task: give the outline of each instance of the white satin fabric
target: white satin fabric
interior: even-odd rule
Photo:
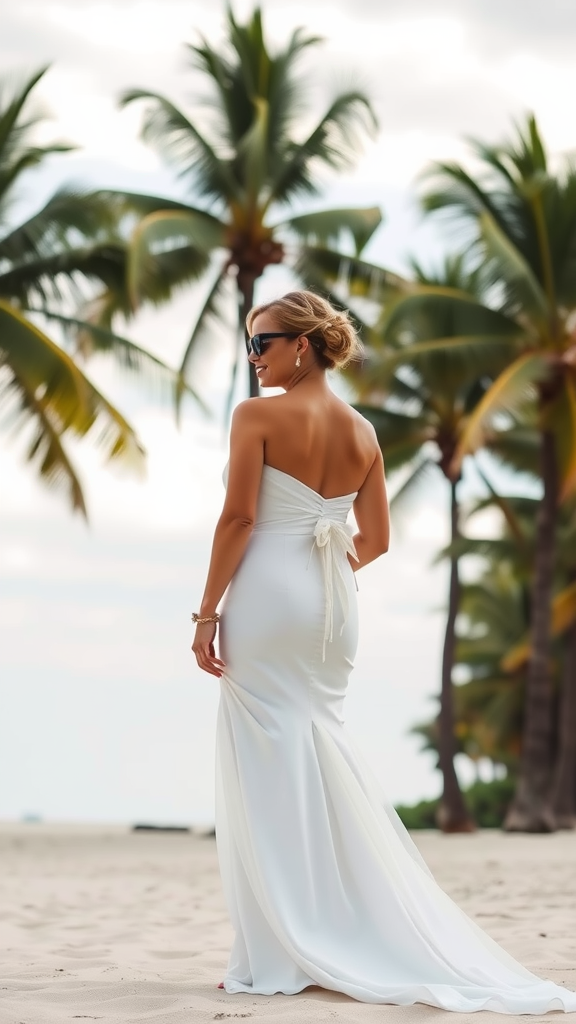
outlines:
[[[541,1014],[550,1010],[576,1011],[576,994],[531,974],[477,927],[436,884],[410,838],[343,730],[342,706],[358,640],[354,574],[346,557],[352,546],[346,522],[355,494],[326,499],[293,477],[265,465],[259,499],[257,521],[244,558],[228,591],[221,623],[222,655],[227,667],[222,679],[217,742],[217,843],[224,889],[236,935],[224,984],[228,993],[295,993],[315,984],[366,1002],[404,1004],[419,1002],[453,1011],[491,1010],[511,1014]]]

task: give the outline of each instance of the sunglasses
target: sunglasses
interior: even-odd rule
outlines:
[[[265,352],[269,345],[270,340],[277,338],[294,338],[299,337],[301,332],[268,332],[258,334],[246,340],[247,355],[255,354],[258,358]]]

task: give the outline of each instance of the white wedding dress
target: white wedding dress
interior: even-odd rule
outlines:
[[[531,974],[475,925],[436,884],[402,824],[350,742],[343,726],[342,708],[357,643],[356,581],[346,556],[352,537],[346,522],[355,494],[326,499],[297,479],[272,467],[264,466],[257,519],[245,556],[228,590],[221,623],[221,652],[227,667],[222,678],[217,741],[217,843],[224,890],[236,935],[224,984],[228,993],[294,994],[313,984],[371,1003],[411,1004],[417,1002],[454,1011],[490,1010],[512,1014],[541,1014],[550,1010],[576,1011],[576,994]]]

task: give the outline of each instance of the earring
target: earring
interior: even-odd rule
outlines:
[[[296,365],[297,368],[299,368],[301,364],[301,361],[300,354],[298,354],[295,365]]]

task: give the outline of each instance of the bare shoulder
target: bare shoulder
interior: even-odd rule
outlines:
[[[254,418],[258,413],[258,408],[257,408],[261,401],[259,398],[248,398],[238,403],[235,407],[232,414],[232,421],[240,423],[248,421]]]
[[[265,423],[269,416],[269,410],[263,408],[269,404],[269,399],[265,400],[260,397],[252,397],[242,401],[235,406],[232,416],[232,428],[241,429],[245,426],[252,426]]]
[[[350,415],[360,429],[364,429],[368,435],[376,437],[375,431],[368,419],[350,405],[343,403],[346,407]]]
[[[258,418],[264,421],[276,415],[282,407],[282,400],[286,396],[282,395],[251,397],[240,402],[234,409],[233,417],[240,421],[252,420]]]
[[[258,435],[259,436],[264,433],[267,420],[265,412],[261,407],[265,404],[262,399],[254,397],[241,401],[234,409],[231,420],[231,437],[235,436],[239,438],[243,435],[248,434],[252,436]]]
[[[360,413],[347,404],[348,413],[355,428],[358,432],[358,434],[366,444],[375,451],[380,450],[375,429],[371,423]]]

